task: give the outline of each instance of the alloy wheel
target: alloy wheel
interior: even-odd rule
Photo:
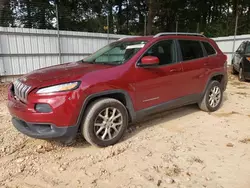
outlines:
[[[210,91],[209,96],[209,100],[208,98],[209,102],[209,105],[213,108],[214,108],[220,103],[221,97],[221,91],[219,87],[218,86],[214,86]]]
[[[121,113],[117,108],[111,107],[107,107],[98,114],[95,120],[94,125],[94,131],[96,136],[101,140],[106,141],[111,140],[116,137],[119,133],[122,127],[123,123],[123,118]]]

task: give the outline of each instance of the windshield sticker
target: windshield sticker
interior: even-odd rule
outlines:
[[[146,45],[144,44],[136,44],[134,45],[130,45],[125,48],[128,49],[133,49],[138,48],[142,48]]]

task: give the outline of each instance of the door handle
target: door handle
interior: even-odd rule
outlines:
[[[178,69],[174,68],[170,70],[171,73],[176,72],[181,72],[183,70],[180,68]]]
[[[208,66],[209,64],[210,63],[206,62],[205,61],[204,66]]]

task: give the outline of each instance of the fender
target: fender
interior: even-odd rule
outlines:
[[[84,113],[86,110],[87,106],[92,99],[97,98],[104,96],[106,96],[112,94],[121,94],[125,96],[126,101],[126,105],[125,107],[127,108],[129,116],[131,117],[131,121],[134,122],[136,118],[134,109],[132,101],[130,95],[125,91],[120,89],[116,89],[114,90],[109,90],[98,93],[95,93],[88,96],[84,101],[82,105],[80,113],[77,120],[77,124],[75,124],[79,127],[81,123]]]
[[[202,97],[204,96],[208,86],[213,77],[221,75],[223,76],[223,78],[221,82],[223,87],[223,91],[227,90],[226,89],[228,79],[227,78],[227,73],[223,72],[217,72],[212,74],[208,77],[210,78],[208,79],[204,89],[202,93]]]

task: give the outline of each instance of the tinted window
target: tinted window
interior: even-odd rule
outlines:
[[[212,55],[216,54],[216,52],[212,46],[208,43],[206,42],[202,42],[205,49],[207,53],[207,55]]]
[[[179,40],[179,42],[181,49],[183,60],[184,61],[200,58],[204,56],[203,51],[201,45],[199,41],[183,40]]]
[[[172,40],[165,40],[167,41],[163,41],[159,42],[151,47],[144,55],[145,56],[154,56],[158,57],[160,62],[159,65],[172,64],[177,62],[177,54],[175,42]]]

